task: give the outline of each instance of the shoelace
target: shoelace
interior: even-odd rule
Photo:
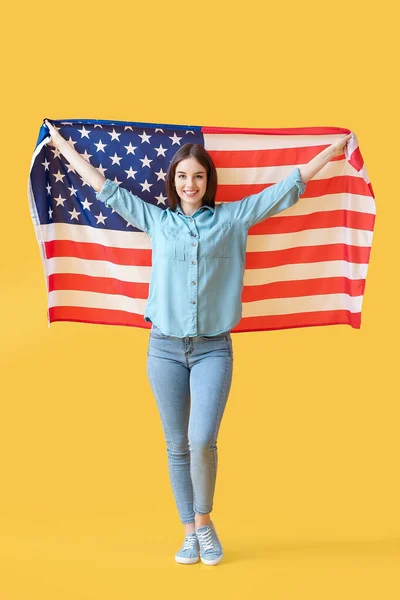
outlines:
[[[212,538],[212,533],[211,529],[208,525],[206,531],[201,531],[201,533],[198,529],[196,533],[199,539],[199,540],[203,546],[205,551],[214,549],[214,544]]]
[[[189,534],[185,537],[184,541],[183,550],[188,550],[186,549],[192,550],[196,544],[197,542],[196,534],[195,533],[193,534]]]

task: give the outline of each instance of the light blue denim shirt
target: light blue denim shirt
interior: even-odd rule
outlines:
[[[154,323],[164,334],[179,337],[206,335],[210,336],[230,331],[242,318],[242,305],[241,301],[248,231],[250,227],[295,204],[306,187],[301,178],[299,168],[296,167],[285,179],[240,200],[218,204],[213,208],[204,205],[191,216],[184,215],[179,203],[175,211],[149,204],[111,180],[107,179],[96,197],[114,210],[135,227],[145,232],[151,237],[152,249],[152,266],[149,293],[144,317],[145,321]]]

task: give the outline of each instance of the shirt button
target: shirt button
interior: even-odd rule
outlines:
[[[195,265],[196,263],[196,261],[192,261],[191,265],[192,264]]]
[[[196,281],[194,281],[190,282],[194,285],[196,284]]]
[[[193,221],[193,218],[190,217],[190,221]]]
[[[197,302],[194,300],[193,299],[191,303],[194,304]]]
[[[198,244],[195,242],[193,242],[192,245],[195,246]]]

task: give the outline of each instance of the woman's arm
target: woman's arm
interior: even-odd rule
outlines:
[[[50,145],[54,145],[69,162],[84,180],[87,183],[97,192],[101,190],[106,180],[102,173],[87,161],[76,151],[74,147],[65,140],[54,126],[47,120],[44,121],[50,132],[51,141]]]
[[[353,135],[352,133],[342,135],[337,142],[326,148],[322,151],[306,164],[299,168],[302,180],[305,184],[324,166],[330,161],[332,157],[342,154],[344,151],[344,147]]]

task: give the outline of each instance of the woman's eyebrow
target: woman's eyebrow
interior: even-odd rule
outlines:
[[[204,171],[199,171],[195,173],[193,174],[203,174],[206,172]],[[181,173],[186,174],[186,172],[182,171],[177,171],[177,173]]]

